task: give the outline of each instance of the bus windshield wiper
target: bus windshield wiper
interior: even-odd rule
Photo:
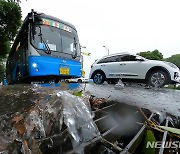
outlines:
[[[48,51],[44,50],[46,54],[51,54],[51,51],[48,44],[47,43],[43,38],[43,35],[41,31],[41,27],[39,26],[40,31],[38,35],[40,37],[41,43],[44,43],[47,50]]]
[[[74,38],[74,42],[75,50],[75,54],[74,54],[71,56],[75,59],[77,56],[77,44],[75,36]]]

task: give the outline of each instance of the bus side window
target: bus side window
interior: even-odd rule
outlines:
[[[28,32],[27,27],[23,36],[24,44],[24,50],[26,51],[28,48]]]
[[[25,30],[19,42],[20,45],[19,50],[21,52],[25,52],[28,48],[28,35],[27,30]]]

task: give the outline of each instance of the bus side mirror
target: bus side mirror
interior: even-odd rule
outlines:
[[[28,14],[30,22],[33,23],[34,23],[34,10],[32,8],[31,13]]]
[[[34,35],[36,35],[36,30],[34,25],[31,26],[32,36],[33,41],[34,39]]]
[[[77,56],[77,43],[75,37],[74,38],[74,43],[72,43],[72,57],[75,59]]]
[[[72,53],[72,57],[75,59],[77,56],[77,49],[75,47]]]

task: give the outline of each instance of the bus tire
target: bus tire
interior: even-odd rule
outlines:
[[[55,83],[59,83],[60,80],[59,79],[55,79],[54,81]]]
[[[19,83],[21,82],[21,73],[19,69],[17,69],[16,74],[16,82]]]

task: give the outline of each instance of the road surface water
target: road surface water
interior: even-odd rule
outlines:
[[[68,116],[73,112],[79,111],[79,114],[88,115],[83,117],[85,118],[80,122],[88,120],[91,124],[88,128],[91,127],[92,132],[96,132],[96,129],[91,121],[90,115],[88,110],[84,104],[73,96],[71,94],[77,91],[83,90],[87,95],[93,95],[100,98],[107,98],[111,101],[115,101],[120,103],[124,103],[135,106],[149,109],[155,112],[161,112],[161,114],[169,113],[173,115],[180,116],[180,91],[176,90],[165,89],[161,89],[153,88],[147,89],[142,85],[127,85],[123,88],[115,88],[115,85],[107,84],[98,85],[92,84],[63,83],[57,84],[51,84],[37,84],[25,85],[21,84],[17,85],[1,86],[0,89],[0,122],[1,120],[0,129],[0,151],[6,153],[15,151],[17,152],[20,148],[23,153],[26,153],[31,148],[31,152],[40,150],[38,149],[40,148],[36,146],[30,136],[37,138],[45,137],[52,134],[57,133],[62,129],[62,111],[64,114],[64,109],[67,109],[64,116],[65,120],[67,116],[66,122],[67,126],[69,125],[71,135],[77,139],[76,128],[74,124],[74,118]],[[63,107],[60,105],[63,99],[65,103],[64,103]],[[59,120],[58,125],[54,125],[57,119]],[[73,146],[77,146],[79,142],[75,142]],[[18,146],[20,141],[24,146]],[[50,122],[53,125],[49,125]],[[92,138],[89,135],[88,138]],[[14,143],[15,140],[18,143]],[[11,148],[14,146],[16,148]]]

